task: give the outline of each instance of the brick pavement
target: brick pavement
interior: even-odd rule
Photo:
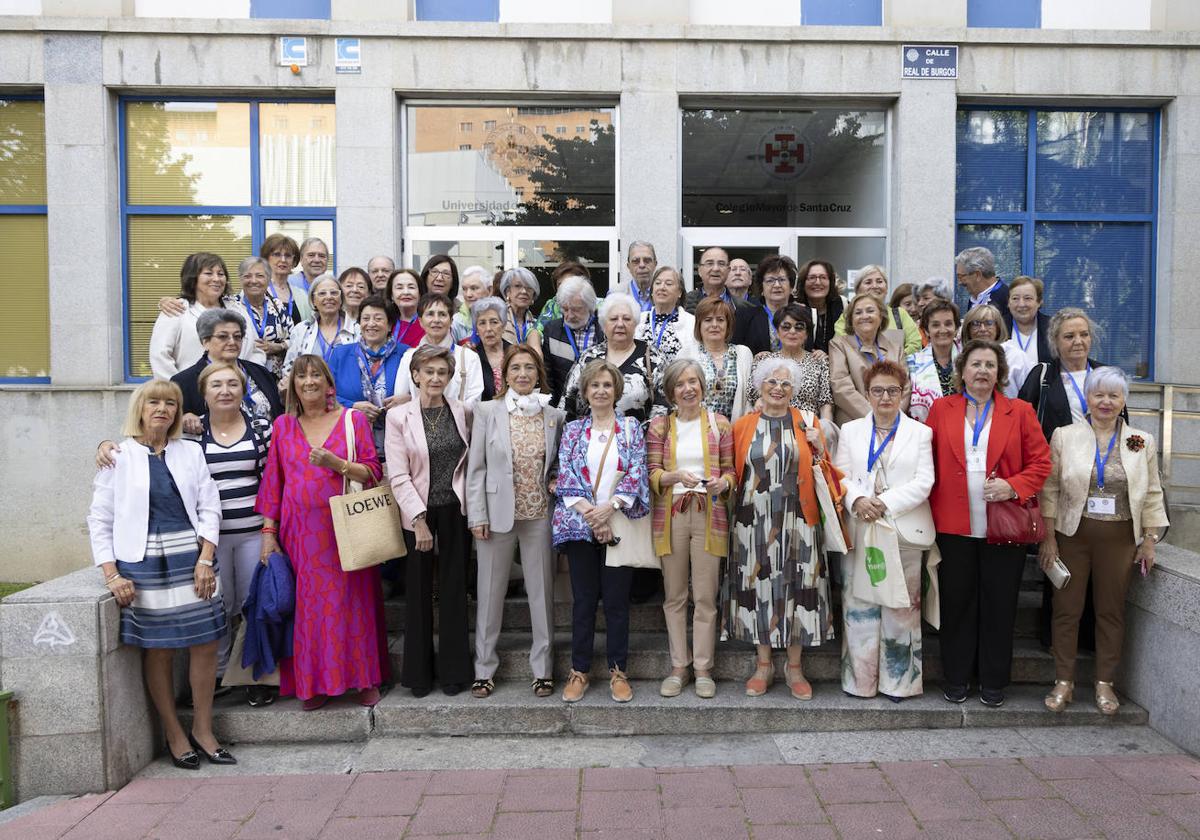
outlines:
[[[417,771],[324,775],[138,779],[119,792],[68,800],[0,826],[0,837],[27,840],[190,840],[393,840],[397,838],[440,837],[603,840],[607,838],[743,838],[761,840],[780,838],[953,838],[1107,838],[1165,840],[1200,837],[1200,761],[1185,755],[1137,756],[1117,755],[840,764],[635,768]]]

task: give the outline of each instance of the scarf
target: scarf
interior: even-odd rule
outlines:
[[[361,377],[362,387],[365,398],[374,405],[382,408],[387,395],[387,387],[385,371],[386,361],[396,350],[398,346],[396,339],[390,336],[378,351],[372,351],[363,341],[359,342],[356,355]]]
[[[527,395],[520,395],[510,389],[505,392],[504,398],[507,409],[509,413],[527,417],[535,416],[541,412],[543,407],[549,403],[550,395],[534,392]]]

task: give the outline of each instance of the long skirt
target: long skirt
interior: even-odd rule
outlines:
[[[844,630],[842,640],[841,672],[843,691],[854,696],[872,697],[879,693],[898,698],[916,696],[923,693],[922,665],[921,592],[923,552],[919,549],[901,549],[900,554],[907,589],[912,606],[908,608],[886,607],[856,598],[852,595],[854,553],[844,555],[842,597]]]

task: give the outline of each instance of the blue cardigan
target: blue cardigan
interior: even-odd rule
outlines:
[[[368,401],[363,389],[362,376],[358,361],[359,343],[355,343],[336,346],[332,349],[328,364],[334,377],[337,401],[344,407],[351,408],[355,402]],[[394,394],[395,383],[401,360],[405,353],[409,349],[408,345],[398,343],[395,350],[384,362],[384,372],[387,397]]]
[[[242,662],[243,668],[251,668],[255,680],[261,679],[263,675],[274,672],[280,660],[293,656],[293,617],[295,602],[295,581],[289,560],[283,554],[273,553],[268,556],[268,563],[256,565],[249,592],[243,607],[246,631]]]

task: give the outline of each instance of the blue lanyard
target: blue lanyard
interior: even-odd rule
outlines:
[[[412,319],[405,323],[403,333],[400,332],[400,324],[398,321],[393,330],[393,336],[396,340],[398,344],[408,344],[404,340],[406,337],[412,326],[418,320],[418,316],[414,316]]]
[[[667,314],[664,318],[660,326],[657,327],[657,331],[655,335],[655,347],[661,349],[661,343],[665,332],[670,323],[671,316]],[[656,329],[655,324],[658,317],[658,312],[651,310],[651,325],[652,331]]]
[[[879,347],[876,339],[873,352],[864,349],[862,341],[856,334],[855,339],[858,345],[858,349],[863,353],[870,356],[873,361],[879,361],[885,356]]]
[[[631,295],[635,300],[639,307],[639,311],[645,312],[652,308],[652,300],[648,297],[643,299],[640,293],[636,278],[631,278],[629,286],[629,291]]]
[[[871,437],[868,455],[868,472],[872,471],[876,462],[883,453],[887,446],[896,435],[900,419],[899,413],[896,418],[888,434],[883,440],[881,444],[876,448],[876,432],[879,428],[873,424],[873,433]]]
[[[1102,458],[1100,454],[1100,450],[1098,442],[1096,443],[1095,454],[1095,462],[1097,475],[1096,480],[1098,489],[1103,490],[1105,482],[1105,471],[1106,465],[1112,453],[1119,431],[1119,426],[1113,434],[1108,445],[1106,454]]]
[[[317,333],[318,345],[321,349],[321,356],[327,363],[331,355],[333,346],[337,344],[337,335],[341,333],[343,324],[343,317],[339,315],[339,320],[333,345],[326,341],[321,331],[319,321],[314,321],[313,323]]]
[[[762,307],[767,316],[767,320],[773,346],[778,344],[778,337],[776,328],[773,322],[773,313],[765,302]]]
[[[1021,339],[1021,334],[1018,327],[1014,324],[1014,336],[1022,352],[1026,352],[1034,339],[1032,333],[1023,343]]]
[[[1080,389],[1074,378],[1069,371],[1065,373],[1068,381],[1071,385],[1079,400],[1082,413],[1086,415],[1088,413],[1087,408],[1087,403],[1085,395]],[[1088,381],[1092,368],[1087,363],[1084,384],[1084,391],[1086,391]]]
[[[242,303],[250,317],[252,324],[259,339],[264,339],[268,316],[268,310],[267,305],[264,300],[263,309],[263,317],[260,321],[253,308],[243,296]]]
[[[386,370],[385,360],[382,356],[377,359],[379,363],[378,371],[371,373],[372,361],[364,351],[361,345],[357,345],[356,348],[359,356],[363,363],[364,368],[367,373],[373,388],[377,388],[380,382],[381,377],[385,376]]]
[[[973,447],[977,447],[981,433],[985,426],[993,404],[993,400],[989,399],[986,403],[982,412],[979,411],[979,406],[978,401],[967,392],[966,396],[969,401],[976,406],[977,413],[973,428],[973,436],[972,443]]]
[[[595,316],[592,316],[585,327],[585,341],[582,348],[578,346],[574,336],[574,331],[564,320],[564,327],[568,341],[573,351],[575,360],[579,359],[581,352],[590,346],[593,335],[593,327]]]
[[[511,315],[514,328],[514,333],[517,338],[519,343],[524,343],[531,325],[528,320],[525,320],[523,324],[518,325],[515,313]]]

